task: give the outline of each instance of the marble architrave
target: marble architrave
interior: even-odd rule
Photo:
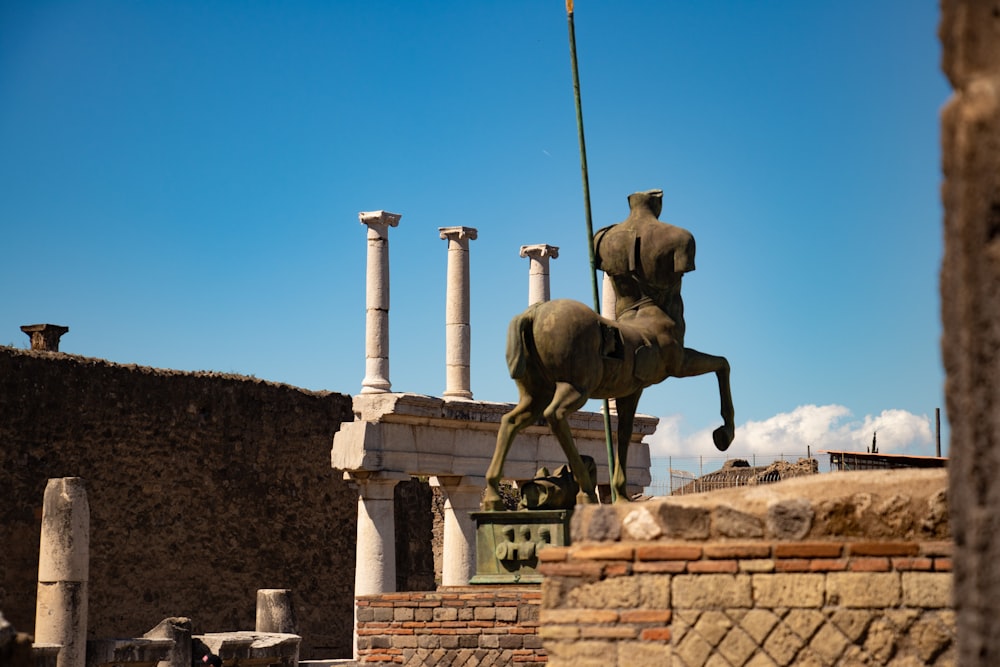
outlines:
[[[480,401],[453,401],[417,394],[385,393],[354,396],[355,421],[343,424],[335,436],[332,451],[332,466],[348,475],[367,474],[418,476],[462,476],[481,481],[493,455],[500,418],[511,409],[512,404]],[[526,427],[510,451],[505,467],[505,477],[514,480],[530,480],[541,466],[553,469],[566,463],[565,455],[546,424]],[[580,453],[592,456],[597,463],[597,484],[609,484],[603,417],[599,412],[578,412],[570,417],[569,422]],[[637,414],[629,454],[627,477],[635,492],[651,483],[649,446],[641,440],[655,430],[658,418]],[[616,419],[612,415],[612,429],[617,428]]]

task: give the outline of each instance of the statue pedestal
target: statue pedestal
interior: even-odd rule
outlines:
[[[476,575],[471,579],[470,584],[524,584],[541,583],[542,577],[537,571],[539,551],[550,546],[568,546],[570,542],[569,524],[572,510],[534,510],[521,511],[472,512],[471,516],[476,523]]]

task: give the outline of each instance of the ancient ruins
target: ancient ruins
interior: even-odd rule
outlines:
[[[658,667],[665,665],[1000,665],[998,557],[1000,502],[993,474],[999,463],[995,366],[1000,272],[995,258],[1000,178],[1000,18],[990,3],[944,0],[940,28],[944,70],[955,92],[942,114],[945,254],[941,273],[943,341],[951,438],[949,469],[834,473],[637,503],[579,505],[569,521],[570,543],[564,547],[502,525],[494,552],[504,562],[532,561],[533,582],[469,585],[477,564],[473,520],[501,418],[511,405],[474,400],[469,381],[468,265],[474,228],[441,228],[448,245],[447,384],[440,398],[391,391],[388,347],[388,235],[401,216],[381,211],[360,214],[368,234],[366,366],[358,395],[312,392],[246,377],[124,366],[59,351],[65,325],[24,325],[33,349],[0,348],[0,549],[0,664],[62,667],[226,665],[514,665]],[[562,449],[544,426],[527,426],[506,462],[505,477],[523,481],[565,462]],[[598,488],[611,484],[599,416],[582,413],[569,422],[579,451],[594,455]],[[642,442],[657,420],[639,416],[632,432],[627,480],[637,489],[649,482],[648,450]],[[531,303],[548,299],[548,260],[559,256],[552,246],[525,246]],[[434,548],[433,498],[440,500],[439,584],[405,591]]]

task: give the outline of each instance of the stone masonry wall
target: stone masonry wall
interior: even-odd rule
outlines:
[[[952,548],[947,525],[946,471],[830,473],[753,489],[738,489],[623,506],[578,507],[572,523],[573,546],[547,548],[540,555],[544,575],[540,631],[550,667],[693,667],[707,665],[957,665],[955,618],[952,601]]]
[[[238,376],[156,370],[55,353],[42,353],[3,347],[0,351],[0,610],[19,631],[33,631],[41,505],[47,478],[77,476],[86,480],[91,513],[89,637],[139,636],[168,616],[190,616],[197,632],[254,629],[255,591],[259,588],[291,588],[303,638],[302,657],[351,657],[357,495],[330,465],[331,438],[342,422],[352,420],[351,397],[333,393],[317,393]]]
[[[357,601],[359,664],[372,666],[404,664],[413,667],[443,667],[473,665],[480,667],[519,665],[529,666],[545,664],[545,654],[538,633],[538,615],[541,593],[536,587],[480,586],[443,588],[435,592],[394,593],[359,597]]]

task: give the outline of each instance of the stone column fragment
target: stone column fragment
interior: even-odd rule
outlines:
[[[298,634],[297,623],[293,605],[291,591],[287,589],[259,589],[257,593],[255,631],[261,633],[275,633]]]
[[[442,586],[466,586],[474,575],[476,570],[476,525],[471,516],[471,512],[478,511],[485,479],[471,480],[465,477],[455,476],[438,476],[430,478],[431,485],[441,488],[445,501],[443,521],[442,578]]]
[[[361,393],[373,393],[388,392],[391,387],[389,376],[389,332],[388,328],[389,290],[388,228],[397,226],[402,215],[381,211],[359,212],[359,221],[368,227],[367,238],[366,303],[366,373],[362,385]]]
[[[448,240],[448,256],[446,306],[446,388],[443,394],[445,398],[471,399],[473,395],[470,386],[470,365],[471,351],[469,241],[477,239],[477,231],[474,227],[439,227],[440,238]]]
[[[59,350],[60,337],[69,331],[69,327],[51,324],[36,324],[34,325],[24,325],[19,328],[30,337],[31,350],[58,352]]]
[[[89,506],[83,478],[75,477],[49,479],[44,494],[42,513],[35,628],[35,642],[41,644],[62,644],[57,663],[58,667],[85,667],[86,659],[89,565]]]
[[[558,258],[559,247],[543,244],[521,246],[519,256],[529,258],[529,290],[528,301],[529,305],[550,300],[550,274],[549,267],[550,259]]]

